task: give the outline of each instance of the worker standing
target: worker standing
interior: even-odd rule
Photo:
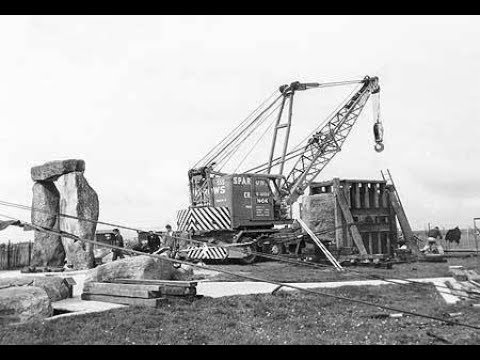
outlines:
[[[171,225],[168,224],[164,227],[166,228],[166,232],[164,236],[163,237],[163,247],[167,247],[171,249],[169,250],[175,251],[177,248],[177,242],[172,229]]]
[[[442,235],[440,231],[438,226],[437,226],[430,230],[429,229],[428,235],[427,233],[428,238],[433,238],[435,241],[439,239],[442,239]]]
[[[147,234],[148,252],[151,253],[158,251],[161,245],[159,236],[152,231],[151,231]]]
[[[120,233],[119,229],[115,228],[117,229],[113,229],[114,237],[114,244],[112,245],[123,248],[124,246],[124,241],[122,236]],[[119,258],[123,259],[124,257],[122,250],[116,249],[112,249],[113,257],[112,256],[112,261],[118,260],[116,259]]]

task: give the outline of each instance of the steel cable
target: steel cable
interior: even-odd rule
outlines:
[[[27,225],[39,231],[65,237],[84,242],[104,247],[134,254],[148,256],[170,262],[174,264],[180,264],[200,268],[206,270],[215,271],[257,282],[271,283],[280,287],[291,288],[298,291],[331,298],[362,304],[371,307],[378,308],[389,311],[393,311],[442,322],[449,324],[480,330],[479,326],[458,322],[426,314],[423,314],[412,311],[399,308],[372,303],[365,300],[350,298],[338,295],[326,293],[293,285],[272,280],[264,279],[248,275],[239,274],[234,272],[223,269],[214,269],[208,266],[196,264],[182,260],[167,258],[169,257],[153,254],[145,253],[138,251],[124,248],[87,239],[83,239],[74,235],[65,232],[55,231],[31,224],[24,221],[22,225]],[[18,220],[7,215],[0,214],[0,216],[16,220]]]

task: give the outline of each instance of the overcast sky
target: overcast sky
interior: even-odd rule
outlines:
[[[0,20],[0,85],[1,153],[0,200],[30,204],[32,195],[31,167],[55,159],[80,158],[86,161],[85,176],[100,197],[100,219],[145,228],[161,228],[167,223],[175,224],[175,211],[188,206],[187,170],[279,85],[293,81],[319,82],[355,79],[368,75],[379,75],[381,88],[381,109],[385,130],[385,151],[380,154],[373,151],[371,104],[359,120],[341,152],[318,178],[380,178],[380,170],[388,168],[392,171],[408,216],[414,228],[424,229],[428,222],[442,226],[471,226],[473,217],[480,216],[479,120],[480,48],[479,42],[480,18],[472,16],[112,16],[2,16]],[[296,103],[292,136],[303,137],[322,120],[322,113],[338,105],[327,90],[314,90]],[[30,214],[2,207],[0,211],[27,220]],[[15,236],[9,231],[0,233],[0,239]]]

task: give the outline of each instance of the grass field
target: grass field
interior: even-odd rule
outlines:
[[[424,262],[397,264],[393,265],[393,269],[386,269],[367,267],[358,267],[346,268],[346,272],[339,272],[335,271],[330,268],[320,269],[294,265],[272,261],[262,261],[249,265],[230,264],[222,265],[211,265],[216,269],[223,269],[246,275],[284,282],[303,282],[326,281],[364,280],[371,278],[369,275],[374,275],[389,278],[416,278],[445,277],[450,276],[448,267],[452,265],[462,265],[467,269],[471,269],[480,273],[480,257],[469,257],[467,258],[449,258],[446,263],[428,263]],[[221,274],[211,279],[219,281],[243,281],[242,279],[235,276],[225,274]]]
[[[276,295],[261,295],[239,296],[215,299],[205,298],[191,302],[170,300],[160,308],[152,309],[134,307],[43,322],[0,328],[0,344],[480,344],[480,332],[454,325],[447,325],[437,321],[405,315],[399,318],[379,318],[384,311],[363,305],[330,298],[295,292],[280,292]],[[374,303],[393,306],[442,317],[449,312],[462,312],[457,321],[480,325],[480,311],[469,306],[461,305],[447,306],[433,287],[428,286],[407,288],[402,286],[386,285],[379,287],[347,287],[326,290],[322,292],[366,300]]]

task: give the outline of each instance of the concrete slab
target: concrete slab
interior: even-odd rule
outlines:
[[[216,298],[225,296],[244,295],[271,293],[277,286],[272,284],[260,282],[224,282],[207,281],[203,282],[199,282],[197,286],[197,294]],[[387,281],[379,280],[359,280],[332,282],[290,283],[290,284],[304,289],[325,288],[334,288],[344,286],[376,286],[394,283],[406,283],[408,281],[391,279]],[[461,300],[453,295],[450,290],[446,287],[445,282],[453,278],[445,277],[441,278],[409,279],[408,280],[425,283],[430,283],[434,284],[441,295],[447,303],[452,304]],[[284,287],[282,291],[296,291],[295,289]]]
[[[65,317],[80,315],[90,313],[96,313],[118,308],[129,307],[125,305],[111,303],[95,301],[86,301],[82,300],[79,296],[51,303],[53,308],[53,309],[59,311],[68,311],[68,313],[61,314],[45,319],[47,321]]]

